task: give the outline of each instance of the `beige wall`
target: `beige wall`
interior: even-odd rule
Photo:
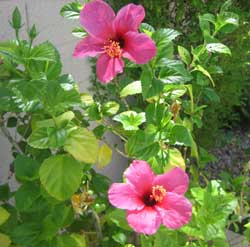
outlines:
[[[59,49],[63,63],[63,73],[71,73],[80,86],[81,91],[86,91],[89,86],[90,67],[87,60],[78,60],[72,58],[72,52],[77,41],[71,34],[71,31],[78,21],[72,22],[61,17],[59,13],[61,7],[66,3],[70,2],[70,0],[0,0],[0,40],[14,38],[13,31],[10,27],[8,22],[11,18],[11,14],[16,5],[22,13],[24,27],[23,25],[21,36],[27,38],[26,32],[27,28],[34,24],[36,24],[38,31],[40,32],[36,42],[40,42],[48,40],[54,44]],[[3,137],[0,131],[0,184],[7,182],[9,164],[12,162],[10,146],[7,140]],[[117,154],[113,154],[113,163],[109,167],[105,168],[102,172],[112,178],[113,180],[117,180],[121,178],[121,174],[126,165],[126,160]],[[116,142],[114,138],[110,137],[111,141]]]

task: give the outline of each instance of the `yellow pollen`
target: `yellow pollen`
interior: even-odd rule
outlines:
[[[120,58],[121,56],[121,48],[119,42],[115,41],[114,41],[110,39],[108,42],[108,44],[104,46],[104,47],[106,54],[112,58]]]
[[[164,187],[159,185],[155,185],[157,186],[153,186],[152,191],[152,196],[156,202],[162,202],[162,201],[164,198],[166,194],[166,191]]]

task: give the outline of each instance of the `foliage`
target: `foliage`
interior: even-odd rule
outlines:
[[[178,56],[175,52],[174,41],[181,33],[170,28],[155,29],[148,24],[143,24],[139,29],[154,40],[158,51],[157,56],[146,65],[139,65],[126,61],[125,72],[108,85],[102,87],[103,95],[98,91],[94,98],[89,94],[80,92],[72,76],[60,74],[62,66],[59,52],[49,41],[33,46],[33,41],[38,34],[34,25],[29,32],[29,40],[22,40],[19,36],[22,20],[17,7],[13,13],[12,24],[16,34],[16,39],[0,42],[0,97],[1,129],[13,146],[14,173],[21,186],[16,191],[10,192],[8,185],[0,186],[0,198],[2,202],[0,209],[0,246],[44,247],[125,246],[133,246],[140,242],[142,246],[215,246],[227,246],[224,233],[225,228],[230,225],[228,217],[236,214],[237,200],[234,194],[226,191],[220,181],[207,181],[206,174],[202,172],[204,160],[209,161],[209,154],[196,143],[195,131],[202,126],[202,118],[205,108],[210,108],[209,103],[218,103],[219,98],[215,89],[216,81],[212,75],[222,72],[219,65],[221,59],[231,55],[231,49],[219,38],[234,31],[238,26],[238,14],[227,11],[224,6],[216,16],[208,13],[200,15],[199,20],[202,35],[202,39],[190,46],[188,42],[178,48]],[[193,218],[189,224],[176,231],[163,228],[153,236],[135,235],[127,223],[124,211],[112,208],[107,199],[107,193],[110,183],[109,179],[93,170],[93,164],[103,168],[110,163],[113,150],[130,159],[139,159],[147,161],[157,175],[177,166],[188,170],[191,178],[190,189],[187,195],[193,205]],[[63,7],[61,13],[65,18],[74,19],[79,18],[80,4],[76,1]],[[110,145],[105,136],[109,131],[121,139],[123,146]],[[72,32],[81,38],[87,35],[83,29],[75,28]],[[18,134],[18,140],[11,135],[8,128],[14,128]],[[206,181],[201,187],[201,177]],[[15,199],[15,205],[10,203],[10,199]],[[197,0],[191,4],[198,4]]]

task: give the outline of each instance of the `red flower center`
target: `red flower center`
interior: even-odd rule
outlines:
[[[152,187],[152,190],[150,194],[146,194],[143,198],[143,200],[145,204],[145,205],[149,206],[153,206],[157,204],[159,202],[160,204],[164,198],[166,194],[166,191],[164,187],[160,185],[156,185]]]
[[[112,58],[120,58],[121,56],[121,52],[122,54],[120,43],[117,41],[113,41],[115,40],[110,39],[106,45],[104,47],[106,54]]]

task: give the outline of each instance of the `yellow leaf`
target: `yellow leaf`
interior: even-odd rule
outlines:
[[[106,166],[111,162],[112,158],[112,150],[107,144],[103,144],[101,148],[99,150],[98,157],[98,161],[97,166],[98,168],[102,168]]]
[[[11,241],[8,235],[7,235],[0,233],[0,246],[3,247],[9,247],[11,243]]]
[[[0,207],[0,225],[4,224],[8,219],[10,215],[9,212],[2,207]]]
[[[165,172],[170,170],[174,168],[174,167],[178,167],[183,169],[184,171],[185,169],[185,162],[180,151],[178,149],[174,148],[175,149],[169,149],[168,152],[168,162],[166,167],[164,168]]]
[[[99,145],[98,147],[98,142],[94,134],[90,131],[84,128],[77,128],[77,129],[71,132],[65,143],[64,148],[64,149],[72,155],[75,159],[89,164],[93,164],[97,161],[98,151]]]

